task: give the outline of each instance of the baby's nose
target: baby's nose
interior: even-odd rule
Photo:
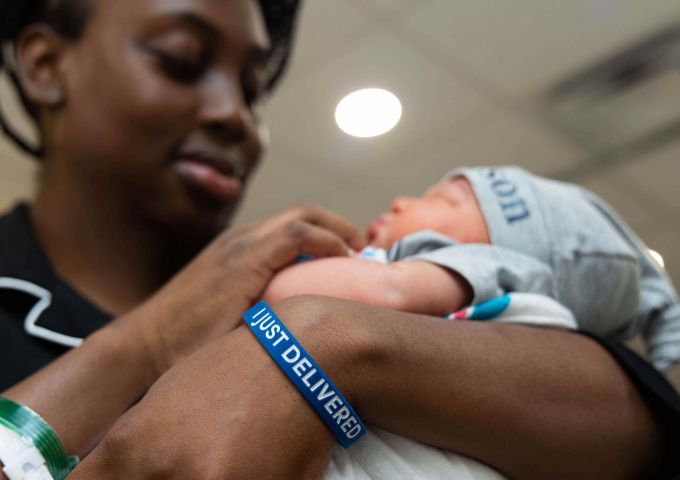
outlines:
[[[394,213],[398,213],[406,209],[408,205],[411,201],[411,197],[400,196],[393,199],[391,206],[391,211]]]

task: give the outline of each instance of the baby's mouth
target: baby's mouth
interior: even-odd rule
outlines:
[[[374,219],[371,223],[366,230],[366,235],[368,243],[371,244],[377,238],[380,231],[386,224],[386,214],[382,214]]]

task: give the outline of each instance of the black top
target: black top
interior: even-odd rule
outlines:
[[[56,276],[37,239],[30,220],[28,208],[24,205],[20,205],[0,220],[0,393],[51,362],[70,348],[79,344],[82,339],[103,326],[110,320],[110,316],[106,314],[79,295],[71,286]]]
[[[648,363],[633,352],[617,342],[600,338],[584,332],[580,332],[596,340],[601,345],[613,356],[642,394],[650,408],[658,418],[660,423],[666,430],[670,441],[669,450],[671,457],[663,475],[658,478],[662,480],[680,480],[680,396],[662,375]]]
[[[77,293],[72,287],[57,277],[37,240],[25,205],[20,205],[0,219],[0,392],[32,374],[74,346],[78,345],[82,339],[107,323],[111,318]],[[669,434],[672,452],[680,452],[680,397],[664,377],[640,357],[620,344],[581,332],[597,341],[615,358],[638,388]],[[680,480],[680,454],[671,458],[665,475],[661,478],[667,480]]]

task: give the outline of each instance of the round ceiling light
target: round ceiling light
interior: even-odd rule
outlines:
[[[392,93],[382,89],[370,88],[356,91],[348,95],[339,102],[335,112],[335,119],[341,130],[350,135],[363,138],[379,136],[393,129],[400,120],[402,113],[401,101]]]

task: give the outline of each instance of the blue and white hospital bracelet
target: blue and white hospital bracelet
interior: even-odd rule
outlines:
[[[260,302],[243,314],[244,321],[272,358],[305,398],[333,433],[338,441],[344,448],[348,448],[364,434],[366,430],[358,415],[327,376],[293,336],[277,316],[265,302]]]

